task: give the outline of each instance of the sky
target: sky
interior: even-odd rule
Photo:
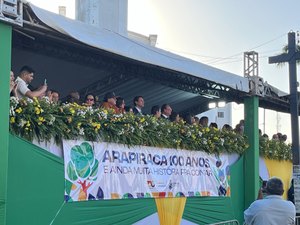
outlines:
[[[278,0],[269,1],[255,0],[245,0],[241,1],[233,0],[211,0],[207,1],[201,0],[128,0],[128,30],[146,35],[153,34],[158,34],[157,47],[167,50],[238,75],[243,76],[243,52],[250,51],[256,51],[259,55],[259,76],[272,85],[289,94],[289,83],[288,66],[279,67],[273,64],[268,64],[268,57],[280,54],[283,48],[287,43],[287,34],[291,31],[297,32],[300,28],[299,10],[300,6],[300,0],[290,0],[286,1]],[[71,18],[75,18],[75,0],[28,0],[38,6],[54,12],[58,12],[58,5],[63,5],[67,6],[67,16]],[[281,124],[289,124],[289,118],[286,114],[278,113],[272,113],[267,111],[266,117],[271,128],[284,133],[290,133],[288,126],[282,126]],[[274,119],[281,122],[274,124]]]

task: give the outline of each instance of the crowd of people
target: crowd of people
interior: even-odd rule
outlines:
[[[112,110],[117,114],[132,113],[136,115],[144,115],[143,109],[145,104],[143,96],[134,96],[131,107],[125,104],[125,100],[121,96],[117,96],[114,92],[107,92],[104,96],[103,101],[100,101],[99,97],[91,93],[86,94],[84,98],[82,99],[78,91],[71,91],[63,101],[65,103],[75,103],[89,107],[97,108],[100,107]],[[20,71],[16,80],[13,71],[10,72],[10,91],[11,95],[20,98],[26,97],[31,99],[35,97],[40,98],[47,98],[50,103],[57,104],[61,103],[60,95],[58,91],[49,88],[45,79],[44,83],[35,90],[29,87],[34,77],[35,72],[30,66],[23,66]],[[209,123],[209,118],[205,116],[198,118],[197,116],[187,113],[181,115],[177,112],[173,110],[170,104],[166,103],[161,106],[157,105],[152,106],[151,113],[154,117],[170,120],[172,122],[184,121],[188,124],[193,125],[198,125],[202,127],[207,127],[219,129],[217,123],[213,122]],[[242,135],[244,132],[244,120],[240,120],[240,122],[233,128],[228,124],[223,125],[221,129],[223,130],[232,131]],[[287,136],[280,133],[272,135],[272,140],[276,140],[285,142],[287,140]],[[260,138],[269,139],[268,134],[262,134],[261,130],[259,130],[259,134]]]
[[[144,115],[143,109],[145,104],[143,96],[135,96],[132,102],[132,106],[126,106],[124,98],[118,96],[113,92],[107,92],[104,96],[102,103],[98,97],[92,93],[88,93],[83,99],[80,98],[80,94],[76,91],[70,92],[63,102],[66,103],[75,103],[89,107],[93,107],[95,108],[100,107],[112,110],[117,114],[124,113],[132,113],[136,115]],[[30,89],[29,86],[34,78],[35,71],[30,66],[23,66],[20,71],[16,80],[14,74],[11,70],[10,79],[10,89],[11,95],[21,98],[27,97],[31,99],[35,97],[40,98],[46,97],[52,103],[57,104],[61,103],[59,91],[48,89],[46,79],[43,85],[34,90]],[[209,124],[208,117],[204,116],[200,118],[188,113],[183,115],[181,115],[173,110],[170,104],[165,103],[161,106],[155,104],[151,109],[151,113],[154,117],[169,120],[173,122],[177,122],[184,120],[188,124],[198,124],[203,127],[213,127],[218,129],[218,125],[214,122]],[[225,124],[222,129],[229,130],[233,130],[231,126],[227,124]],[[235,131],[242,132],[237,130]]]

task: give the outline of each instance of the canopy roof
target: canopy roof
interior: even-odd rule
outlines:
[[[127,105],[132,105],[133,96],[142,95],[145,100],[145,107],[144,112],[148,113],[153,105],[161,105],[166,102],[171,105],[175,111],[182,112],[200,113],[207,110],[208,102],[213,101],[234,101],[238,103],[243,102],[244,97],[249,96],[249,83],[248,79],[177,55],[130,39],[108,30],[97,28],[47,11],[30,4],[24,6],[24,27],[14,27],[13,38],[13,51],[12,60],[15,73],[24,65],[32,66],[36,71],[36,76],[32,85],[38,86],[46,78],[50,88],[58,90],[65,97],[70,91],[79,90],[82,96],[88,93],[93,93],[101,98],[108,91],[114,91],[125,99]]]

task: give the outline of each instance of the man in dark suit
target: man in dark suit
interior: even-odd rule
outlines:
[[[142,96],[137,96],[135,97],[134,97],[133,101],[134,105],[133,112],[135,115],[143,115],[142,109],[144,106],[144,100]]]
[[[170,105],[166,104],[163,104],[161,108],[161,118],[169,119],[170,116],[172,112],[172,107],[171,109]]]

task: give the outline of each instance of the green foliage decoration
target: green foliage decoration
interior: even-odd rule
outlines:
[[[259,144],[259,148],[260,156],[270,159],[279,160],[281,161],[282,160],[292,161],[292,155],[291,144],[286,144],[285,142],[276,140],[271,140],[261,137],[260,136]]]
[[[210,154],[219,154],[225,152],[242,154],[248,147],[246,136],[238,134],[232,131],[225,131],[212,128],[205,128],[195,125],[188,125],[182,121],[178,123],[173,123],[163,119],[157,119],[150,115],[136,116],[131,113],[123,114],[115,114],[108,110],[100,108],[96,109],[71,103],[59,105],[50,103],[45,99],[23,99],[19,100],[13,97],[11,98],[10,119],[10,132],[31,141],[34,139],[41,141],[49,141],[52,137],[59,143],[63,139],[70,139],[72,140],[83,139],[87,141],[100,141],[119,143],[129,146],[147,146],[183,149],[206,152]],[[96,162],[91,163],[94,157],[93,153],[88,146],[77,146],[72,149],[72,163],[66,167],[71,179],[75,180],[79,177],[83,177],[95,174]],[[89,153],[83,160],[83,153]]]

